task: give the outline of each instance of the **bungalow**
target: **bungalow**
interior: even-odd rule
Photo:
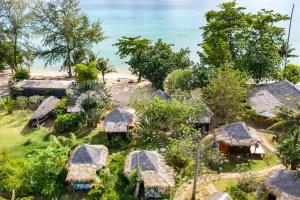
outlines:
[[[268,194],[268,200],[300,200],[300,179],[298,175],[297,176],[297,171],[287,170],[278,170],[274,172],[273,173],[270,177],[265,180],[263,184],[263,188],[267,190]]]
[[[264,155],[264,151],[261,145],[261,141],[260,139],[256,134],[254,129],[246,126],[244,122],[237,122],[227,125],[226,125],[214,130],[215,138],[215,140],[220,151],[227,154],[230,153],[248,153],[260,155]]]
[[[152,92],[151,99],[153,99],[154,97],[158,97],[162,99],[171,99],[171,96],[167,93],[159,89],[157,90],[153,93]]]
[[[154,151],[148,151],[145,150],[141,151],[134,151],[129,154],[126,159],[125,164],[124,174],[128,179],[134,170],[139,170],[138,174],[141,174],[142,182],[139,188],[139,197],[146,200],[155,200],[162,199],[162,195],[167,195],[168,197],[171,193],[171,188],[175,185],[175,181],[174,177],[175,175],[174,171],[171,167],[166,164],[164,158],[158,153]]]
[[[286,80],[273,83],[261,84],[254,88],[250,91],[248,99],[252,109],[256,110],[259,116],[265,118],[272,118],[276,116],[275,112],[278,107],[284,105],[292,109],[296,109],[298,105],[295,105],[294,101],[300,102],[300,91],[298,87]]]
[[[65,96],[67,92],[67,90],[71,88],[75,83],[75,81],[71,80],[22,80],[16,84],[12,87],[13,95],[16,96],[16,95],[29,96],[37,95],[44,96],[51,96],[51,95],[59,98]],[[13,90],[17,88],[18,88],[22,89],[17,93],[13,92],[15,91]]]
[[[56,105],[58,104],[60,100],[52,95],[44,100],[43,101],[37,109],[33,114],[30,119],[29,121],[29,125],[32,127],[39,127],[39,125],[43,122],[48,119],[55,109]]]
[[[122,136],[124,138],[126,138],[129,130],[133,128],[134,126],[135,121],[134,116],[135,111],[132,109],[127,109],[115,108],[115,109],[110,112],[110,113],[106,115],[104,122],[105,131],[110,142],[111,140],[111,139],[114,134],[118,134]]]
[[[211,110],[206,104],[204,107],[204,114],[202,118],[198,121],[195,124],[196,128],[198,129],[202,129],[204,132],[208,133],[208,132],[210,128],[211,119],[214,115],[214,114]]]
[[[108,150],[106,146],[102,145],[89,145],[85,144],[77,147],[73,152],[67,165],[67,169],[68,173],[66,179],[67,182],[71,184],[74,190],[84,190],[91,189],[92,187],[93,176],[95,176],[97,171],[107,165],[108,157]]]

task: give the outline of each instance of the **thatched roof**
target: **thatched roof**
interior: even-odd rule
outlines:
[[[68,163],[67,170],[68,168],[68,174],[66,179],[67,181],[78,182],[88,182],[93,180],[93,175],[95,175],[97,170],[98,170],[107,165],[108,154],[108,150],[106,146],[102,145],[88,145],[84,145],[78,146],[73,152]]]
[[[60,100],[52,95],[44,100],[43,101],[38,108],[32,115],[30,120],[38,120],[43,118],[55,109],[56,105],[58,104]]]
[[[126,177],[130,177],[131,172],[137,169],[141,170],[142,177],[144,184],[145,188],[157,188],[165,190],[168,190],[175,185],[175,181],[174,176],[175,176],[174,171],[171,167],[166,164],[164,158],[158,153],[154,151],[149,151],[143,150],[145,151],[134,151],[129,154],[126,159],[124,173]]]
[[[211,110],[206,104],[204,107],[204,114],[203,112],[204,116],[200,119],[199,123],[203,123],[208,124],[211,122],[211,118],[215,115],[214,114]]]
[[[162,99],[170,99],[171,97],[169,94],[159,89],[157,90],[153,93],[152,92],[151,99],[155,97],[158,97]]]
[[[232,199],[228,193],[224,192],[216,192],[216,193],[210,196],[209,196],[208,200],[232,200]]]
[[[67,89],[71,87],[75,82],[76,81],[68,80],[22,80],[16,84],[16,87],[27,88],[45,89]]]
[[[236,122],[222,127],[214,130],[217,142],[222,142],[228,145],[233,146],[249,146],[256,145],[261,143],[261,141],[257,135],[256,136],[255,130],[246,126],[244,122]]]
[[[287,170],[276,170],[270,177],[264,181],[264,185],[269,192],[277,197],[277,200],[300,200],[300,179],[297,175],[297,171]]]
[[[129,125],[134,123],[134,112],[136,112],[132,109],[125,109],[117,108],[113,110],[112,110],[105,118],[104,122],[105,132],[114,133],[122,132],[126,132],[128,131],[128,127]]]
[[[249,101],[251,105],[251,107],[257,111],[260,116],[269,118],[271,117],[275,117],[275,112],[278,106],[284,105],[289,107],[291,109],[295,109],[296,107],[293,101],[296,100],[296,101],[300,101],[300,89],[285,79],[284,81],[276,82],[274,83],[262,84],[256,87],[250,91],[249,97]]]

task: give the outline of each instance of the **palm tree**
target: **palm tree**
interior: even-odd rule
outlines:
[[[96,61],[97,65],[96,63],[96,68],[100,71],[102,75],[102,79],[104,84],[106,83],[105,78],[105,74],[117,72],[115,68],[110,63],[109,65],[109,60],[107,59],[102,58],[98,58]]]
[[[300,132],[300,104],[296,102],[294,103],[297,109],[293,110],[285,106],[279,108],[278,113],[277,111],[277,116],[279,120],[278,122],[272,125],[269,129],[282,128],[288,129],[291,131],[293,139],[293,148],[296,148],[299,140]],[[290,161],[292,170],[296,170],[297,166],[297,160],[296,158]]]
[[[287,42],[283,41],[281,46],[278,51],[278,52],[283,60],[287,55],[287,58],[298,57],[298,55],[292,53],[296,50],[295,48],[291,48],[291,45],[289,45],[288,47]]]

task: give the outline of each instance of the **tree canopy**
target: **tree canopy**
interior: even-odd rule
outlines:
[[[99,21],[91,22],[87,16],[80,11],[79,2],[78,0],[54,0],[56,1],[41,2],[37,7],[35,12],[36,28],[35,26],[36,31],[42,38],[42,42],[43,48],[38,51],[38,56],[46,59],[46,65],[62,62],[62,69],[68,70],[69,76],[72,76],[72,68],[77,64],[81,63],[83,59],[88,52],[92,45],[104,40],[104,35]]]

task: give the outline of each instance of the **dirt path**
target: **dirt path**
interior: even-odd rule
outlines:
[[[268,142],[264,135],[264,134],[265,133],[260,130],[256,130],[257,134],[259,135],[262,140],[262,145],[269,150],[274,153],[276,150],[273,145],[274,144],[270,144],[269,141]]]
[[[0,71],[0,91],[7,91],[8,89],[8,84],[11,77],[11,74],[9,70],[3,70],[5,71]]]

